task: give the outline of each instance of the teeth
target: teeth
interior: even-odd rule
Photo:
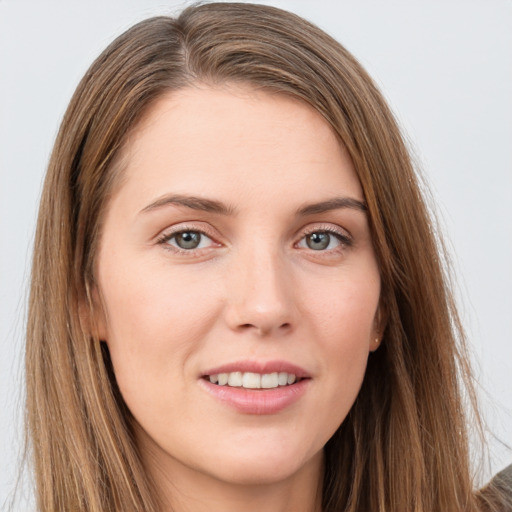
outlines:
[[[228,385],[232,387],[241,387],[242,385],[242,373],[240,372],[232,372],[228,374]]]
[[[272,373],[270,374],[266,374],[262,375],[261,382],[261,387],[264,388],[276,388],[278,385],[278,374],[276,373]]]
[[[250,389],[258,389],[262,387],[261,384],[261,375],[256,373],[247,372],[243,374],[242,385],[242,387]]]
[[[231,387],[242,387],[248,389],[270,389],[293,384],[297,380],[295,374],[289,374],[285,372],[275,372],[267,374],[262,374],[250,372],[233,372],[229,373],[223,373],[211,375],[209,377],[209,382],[223,386],[227,385]]]

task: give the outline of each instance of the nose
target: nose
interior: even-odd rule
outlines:
[[[276,250],[257,250],[249,254],[241,255],[231,269],[227,284],[227,301],[225,313],[227,323],[231,329],[240,332],[249,332],[261,337],[268,336],[279,336],[291,331],[295,323],[296,309],[293,297],[293,284],[290,271],[286,263]]]

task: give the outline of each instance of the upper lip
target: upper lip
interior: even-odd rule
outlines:
[[[263,374],[268,374],[278,372],[285,372],[289,374],[293,374],[298,378],[309,378],[310,376],[306,370],[297,365],[284,361],[279,360],[267,361],[257,361],[243,360],[225,364],[209,369],[202,373],[202,376],[216,375],[222,373],[229,373],[239,371],[243,373],[248,372]]]

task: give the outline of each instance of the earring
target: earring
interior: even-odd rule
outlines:
[[[375,340],[375,344],[379,344],[380,340],[379,337],[376,337]]]

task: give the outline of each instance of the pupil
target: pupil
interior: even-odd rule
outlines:
[[[318,232],[308,235],[307,240],[307,244],[310,249],[317,250],[322,250],[328,247],[330,240],[330,235],[327,233]]]
[[[201,235],[197,232],[184,232],[176,235],[176,242],[179,247],[183,249],[192,249],[196,248],[199,244]]]

